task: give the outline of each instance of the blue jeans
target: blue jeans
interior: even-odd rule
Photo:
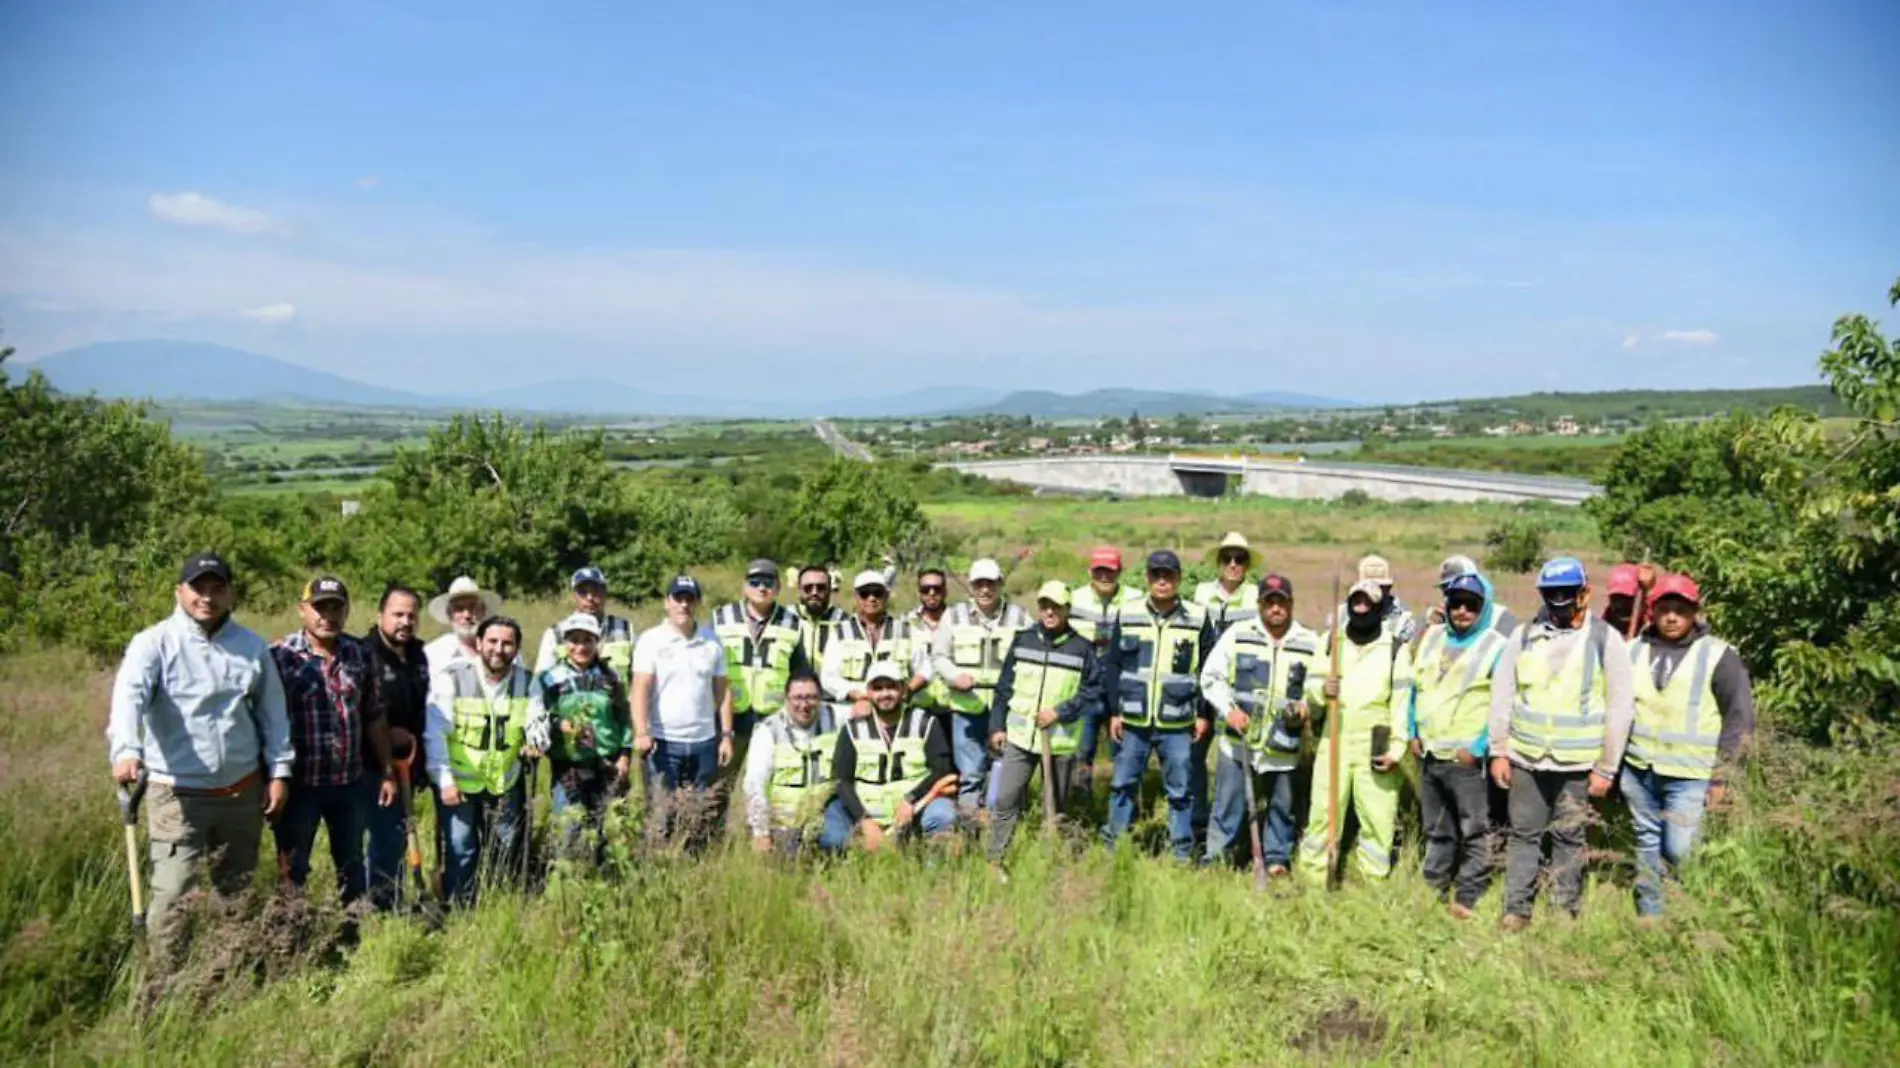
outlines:
[[[366,775],[364,779],[364,825],[367,837],[366,850],[369,894],[376,908],[387,912],[399,903],[403,884],[406,847],[406,832],[401,798],[386,808],[376,803],[381,779],[374,775]]]
[[[1214,792],[1204,859],[1209,863],[1221,861],[1238,839],[1250,855],[1252,845],[1246,841],[1247,796],[1245,776],[1253,773],[1256,805],[1266,804],[1262,849],[1267,866],[1290,867],[1296,833],[1294,824],[1292,771],[1256,773],[1223,754],[1219,756],[1214,779]],[[1252,818],[1261,819],[1257,807]]]
[[[1192,745],[1189,769],[1189,789],[1191,804],[1191,822],[1195,835],[1204,837],[1210,817],[1210,788],[1208,768],[1208,760],[1216,732],[1210,731],[1205,739]]]
[[[819,848],[829,852],[840,852],[847,848],[857,827],[847,814],[842,801],[834,798],[825,809],[823,828],[818,840]],[[918,815],[914,826],[926,837],[933,837],[953,830],[957,824],[957,807],[950,799],[939,797],[928,803]]]
[[[341,902],[348,906],[364,894],[367,886],[363,852],[365,805],[363,780],[340,786],[309,786],[292,784],[283,814],[273,830],[282,869],[291,884],[301,889],[308,878],[319,824],[327,830],[330,854],[335,868]]]
[[[502,879],[514,879],[521,871],[521,830],[525,788],[525,779],[506,794],[462,793],[462,804],[452,807],[442,804],[438,793],[437,810],[444,848],[443,891],[451,905],[473,906],[486,864],[487,871],[499,873]]]
[[[650,814],[654,815],[648,830],[664,841],[682,832],[689,848],[702,848],[720,828],[714,824],[717,803],[711,792],[718,778],[718,741],[716,737],[702,742],[680,743],[657,739],[647,759]]]
[[[947,718],[955,763],[959,777],[957,806],[967,817],[986,805],[991,757],[988,741],[988,715],[967,715],[953,711]]]
[[[580,859],[583,855],[583,837],[593,838],[592,858],[597,865],[604,858],[606,847],[605,816],[612,796],[615,777],[611,766],[603,766],[588,773],[579,769],[564,769],[554,775],[551,793],[551,814],[555,827],[560,830],[561,854],[568,859]]]
[[[1625,764],[1620,777],[1620,788],[1628,803],[1634,825],[1637,866],[1635,893],[1637,911],[1640,916],[1660,916],[1664,909],[1663,880],[1684,862],[1695,845],[1704,811],[1709,780],[1670,777]]]
[[[1189,792],[1190,768],[1193,744],[1191,729],[1161,730],[1149,727],[1125,727],[1115,763],[1111,786],[1109,822],[1104,831],[1104,840],[1111,847],[1133,821],[1142,780],[1152,752],[1159,757],[1169,813],[1170,843],[1176,859],[1191,860],[1192,841],[1191,807]]]

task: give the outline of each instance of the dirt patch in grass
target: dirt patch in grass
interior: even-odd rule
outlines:
[[[1324,1052],[1342,1048],[1377,1046],[1385,1040],[1389,1028],[1385,1019],[1360,1005],[1357,1000],[1350,998],[1322,1013],[1303,1031],[1289,1039],[1289,1046],[1303,1052]]]

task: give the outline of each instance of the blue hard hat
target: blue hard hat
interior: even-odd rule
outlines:
[[[1454,593],[1468,593],[1484,599],[1486,595],[1483,581],[1475,574],[1466,573],[1455,576],[1445,583],[1443,588],[1447,598]]]
[[[1536,586],[1539,590],[1579,587],[1587,585],[1587,578],[1584,564],[1576,557],[1566,556],[1552,559],[1543,566],[1536,581]]]

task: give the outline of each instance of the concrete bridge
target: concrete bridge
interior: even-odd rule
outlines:
[[[1412,499],[1449,502],[1542,500],[1573,506],[1599,493],[1593,484],[1575,479],[1389,465],[1242,456],[1171,455],[1167,456],[1113,456],[1091,455],[944,463],[937,466],[983,477],[1019,483],[1042,491],[1076,493],[1110,493],[1122,496],[1222,496],[1232,489],[1240,493],[1295,499],[1335,499],[1355,489],[1374,499],[1392,501]]]

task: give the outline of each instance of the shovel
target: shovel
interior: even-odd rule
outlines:
[[[147,772],[141,764],[134,783],[118,785],[117,796],[123,823],[131,901],[131,924],[135,933],[143,933],[146,921],[142,863],[139,851],[137,836],[138,813],[148,782]]]

